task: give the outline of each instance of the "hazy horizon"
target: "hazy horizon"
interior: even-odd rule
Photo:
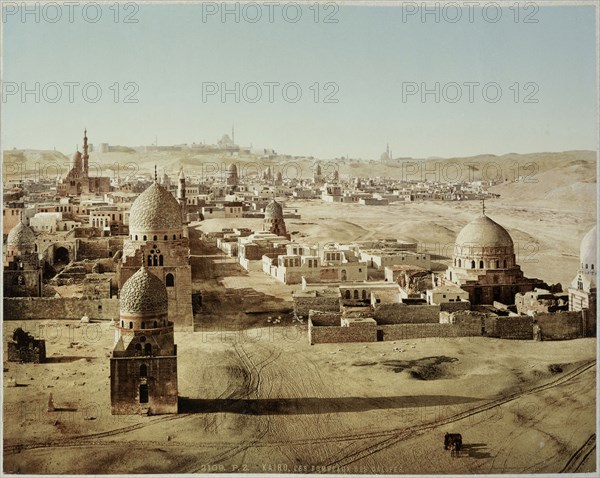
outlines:
[[[130,145],[214,143],[235,124],[235,143],[256,148],[272,148],[279,153],[327,158],[342,157],[378,159],[388,143],[394,157],[435,158],[588,150],[597,151],[596,19],[594,6],[541,6],[536,10],[502,8],[500,21],[483,20],[482,9],[474,9],[471,23],[464,7],[459,22],[446,21],[455,11],[443,10],[423,18],[397,6],[344,6],[328,9],[322,4],[317,12],[304,4],[299,22],[284,21],[282,10],[275,9],[270,23],[266,8],[257,22],[248,21],[253,12],[238,5],[239,12],[223,17],[207,8],[209,4],[139,4],[137,10],[104,6],[98,22],[84,21],[80,6],[70,23],[65,6],[60,21],[48,22],[54,11],[40,11],[41,19],[4,10],[2,148],[57,150],[69,156],[81,142],[84,127],[92,144]],[[84,100],[80,86],[74,86],[73,103],[68,100],[68,82],[99,85],[103,96],[96,102]],[[283,97],[282,85],[298,84],[302,96],[295,102]],[[234,89],[238,82],[240,94],[229,93],[222,97],[221,85]],[[35,92],[35,83],[40,83],[39,92],[21,96],[22,85]],[[422,95],[421,87],[435,89],[439,92]],[[60,85],[61,98],[53,103],[58,91],[52,84]],[[492,96],[500,90],[501,98],[494,102]],[[123,102],[127,95],[137,103]],[[493,85],[484,96],[484,85]]]

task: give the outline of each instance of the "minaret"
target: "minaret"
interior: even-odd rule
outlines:
[[[89,161],[88,146],[87,129],[84,129],[84,136],[83,141],[84,139],[83,148],[83,175],[84,177],[88,177],[89,168],[89,164],[88,159]]]
[[[185,175],[182,167],[179,174],[179,182],[178,186],[177,199],[180,205],[182,214],[182,222],[187,225],[187,209],[186,188]]]

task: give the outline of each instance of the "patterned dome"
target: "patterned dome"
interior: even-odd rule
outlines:
[[[580,247],[580,260],[582,267],[584,271],[596,271],[596,259],[597,237],[597,228],[594,224],[594,226],[584,237],[581,242]]]
[[[500,225],[485,215],[481,215],[476,219],[466,225],[459,233],[456,240],[456,244],[460,246],[485,247],[514,247],[513,242],[508,232]]]
[[[11,229],[7,237],[7,245],[22,247],[33,247],[35,244],[35,235],[31,228],[19,221],[16,226]]]
[[[131,208],[129,226],[131,232],[136,233],[150,231],[159,231],[177,229],[182,227],[181,207],[173,195],[167,189],[155,182],[140,195],[134,202]]]
[[[120,295],[120,310],[123,313],[138,314],[166,314],[168,310],[168,297],[166,287],[158,277],[152,274],[143,266],[133,275],[128,279],[122,287]]]
[[[265,207],[265,219],[271,220],[274,219],[283,219],[283,210],[281,205],[277,201],[273,200]]]
[[[232,174],[237,174],[237,166],[233,163],[231,164],[230,164],[228,168],[228,172]]]

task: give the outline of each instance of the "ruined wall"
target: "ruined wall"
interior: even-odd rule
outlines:
[[[93,260],[95,259],[112,257],[115,253],[123,248],[123,238],[113,237],[101,237],[103,238],[81,239],[78,240],[76,258],[79,261],[87,259]]]
[[[542,313],[536,314],[534,318],[538,323],[541,329],[543,340],[558,340],[578,338],[584,336],[582,312],[574,311],[568,312],[562,311],[553,313]]]
[[[51,319],[54,320],[80,320],[85,314],[91,319],[109,320],[117,319],[119,315],[119,299],[100,299],[96,300],[73,298],[44,298],[5,298],[3,301],[3,314],[4,320],[28,320],[32,319],[39,320]]]
[[[391,304],[383,304],[375,307],[373,317],[379,324],[397,324],[420,323],[439,323],[439,317],[441,306],[435,305],[419,305]]]
[[[293,300],[294,302],[294,310],[298,316],[307,317],[310,310],[323,311],[338,312],[340,308],[339,298],[335,295],[307,297],[299,296],[294,296]]]

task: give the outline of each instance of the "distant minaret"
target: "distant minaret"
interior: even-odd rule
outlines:
[[[182,167],[179,174],[179,182],[178,186],[177,199],[180,205],[182,214],[182,222],[187,225],[187,209],[186,188],[185,175]]]
[[[88,177],[89,167],[89,161],[88,146],[87,129],[84,129],[83,148],[83,175],[84,177]]]

